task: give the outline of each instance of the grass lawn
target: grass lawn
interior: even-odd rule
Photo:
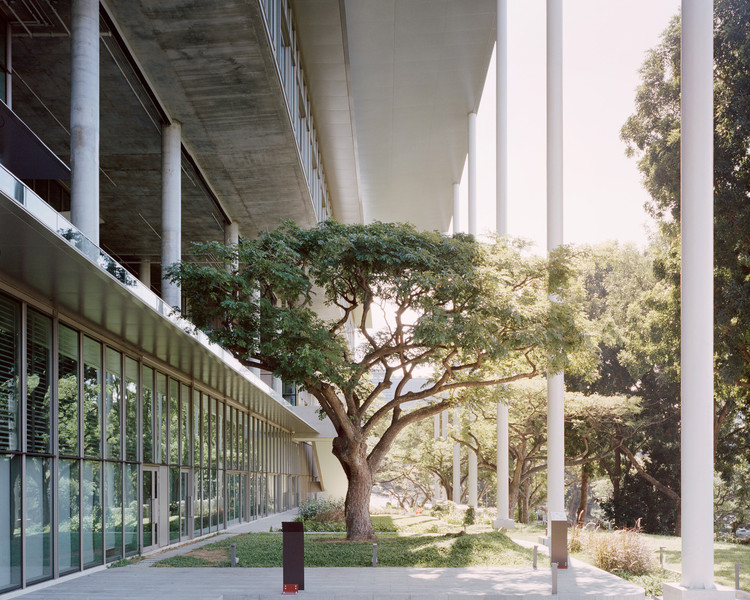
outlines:
[[[482,526],[471,526],[463,533],[460,526],[447,525],[431,517],[375,516],[373,520],[397,529],[403,533],[379,533],[378,538],[378,565],[384,567],[447,567],[532,565],[532,551],[519,546],[502,533],[487,530]],[[235,543],[240,567],[282,567],[282,535],[275,533],[252,533],[239,535],[223,541],[200,547],[183,555],[159,561],[156,566],[179,567],[208,566],[221,567],[229,566],[230,544]],[[311,534],[305,534],[305,565],[309,567],[335,566],[356,567],[371,566],[373,549],[371,542],[348,542],[339,534]]]

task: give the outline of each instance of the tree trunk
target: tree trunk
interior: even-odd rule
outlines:
[[[576,514],[577,522],[580,527],[585,523],[585,521],[587,510],[588,490],[589,482],[589,474],[585,466],[581,466],[581,475],[580,498],[579,505]]]
[[[333,452],[340,462],[347,476],[348,486],[345,502],[345,518],[347,533],[347,540],[356,541],[376,540],[374,529],[370,518],[369,507],[373,484],[373,475],[367,460],[367,446],[365,442],[358,441],[339,436],[333,440]]]

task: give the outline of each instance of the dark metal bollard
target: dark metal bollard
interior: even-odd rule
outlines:
[[[372,567],[377,567],[378,557],[377,543],[373,543],[372,556]]]
[[[534,545],[533,548],[533,568],[537,570],[538,554],[538,545]]]
[[[552,595],[558,595],[558,563],[554,562],[551,564],[552,586]]]
[[[740,590],[740,567],[743,566],[743,563],[735,563],[735,588],[736,590]]]
[[[659,548],[660,558],[660,565],[663,570],[664,567],[664,553],[665,547],[661,547]]]
[[[283,584],[297,584],[299,590],[304,590],[304,534],[303,523],[299,522],[282,522],[283,562]]]

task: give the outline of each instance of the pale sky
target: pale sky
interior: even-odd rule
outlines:
[[[639,71],[647,50],[655,46],[672,16],[678,13],[681,0],[565,0],[563,4],[564,158],[564,243],[595,243],[611,240],[635,243],[642,247],[647,243],[649,218],[642,208],[647,198],[635,160],[625,157],[625,145],[619,138],[620,129],[634,108],[635,89],[640,83]],[[546,252],[546,131],[545,0],[511,0],[508,4],[509,63],[508,68],[509,234],[534,241],[538,251]],[[480,224],[495,224],[495,64],[493,56],[477,120],[478,158],[477,166]],[[467,178],[465,170],[461,186],[463,212],[467,210]],[[469,223],[465,212],[461,222]]]

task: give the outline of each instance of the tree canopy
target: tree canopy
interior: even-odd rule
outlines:
[[[582,316],[574,304],[565,301],[565,283],[571,274],[566,248],[547,261],[524,252],[524,244],[503,240],[483,245],[466,235],[447,236],[402,224],[343,225],[329,220],[307,231],[290,222],[253,240],[241,239],[237,247],[211,243],[195,248],[199,262],[184,262],[174,267],[171,274],[188,300],[190,320],[247,366],[264,368],[280,378],[298,384],[313,395],[338,432],[332,448],[350,480],[346,501],[347,537],[356,540],[375,536],[366,509],[374,475],[398,433],[408,425],[457,404],[459,389],[491,386],[537,375],[544,370],[564,368],[572,352],[585,347]],[[379,424],[386,424],[376,444],[368,450],[367,438]],[[428,383],[416,390],[407,384],[416,377],[429,377]],[[556,289],[560,301],[549,302],[549,289]],[[368,324],[382,318],[384,326],[374,331]],[[374,381],[371,371],[382,371],[382,378]],[[356,329],[355,345],[348,343],[351,332]]]

